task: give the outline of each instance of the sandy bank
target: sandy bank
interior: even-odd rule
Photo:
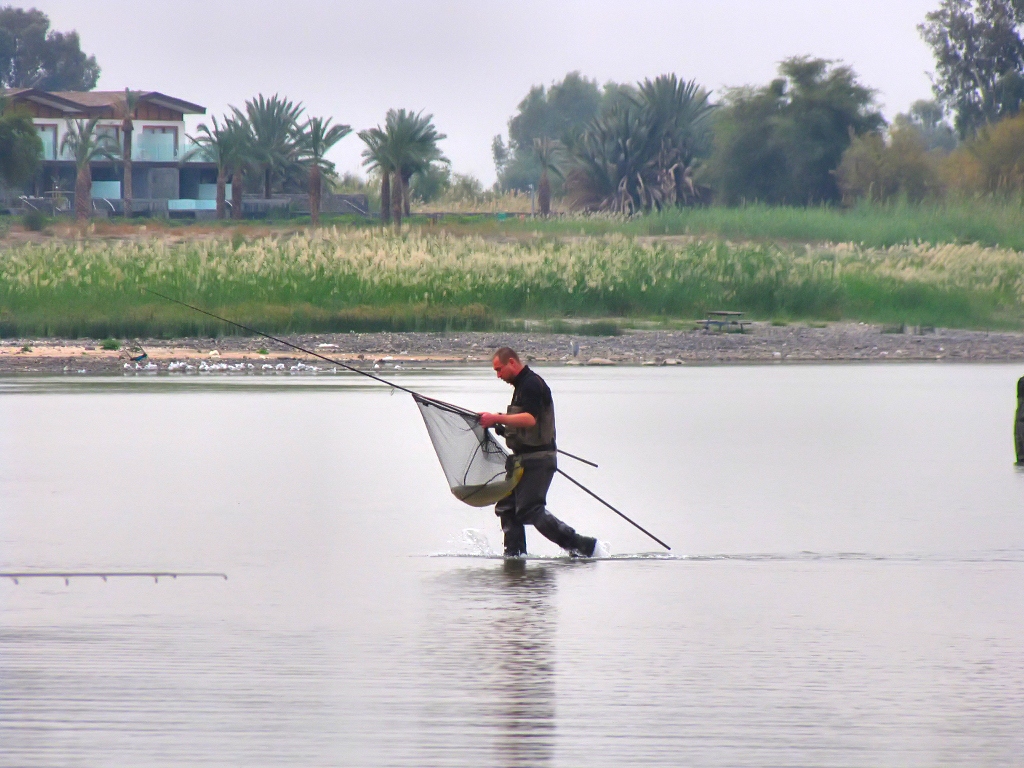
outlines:
[[[351,364],[367,368],[468,365],[489,365],[491,350],[506,343],[539,364],[584,365],[588,364],[653,365],[747,363],[949,361],[1024,361],[1024,334],[953,330],[886,332],[880,326],[840,323],[821,328],[794,325],[780,327],[757,323],[744,334],[700,331],[632,331],[616,337],[589,337],[560,334],[501,333],[397,333],[288,335],[288,341]],[[244,364],[246,370],[264,371],[263,366],[310,364],[329,369],[329,364],[259,338],[228,337],[216,339],[140,340],[157,372],[214,366]],[[0,342],[0,373],[121,373],[127,363],[124,352],[101,350],[98,341],[37,339]]]

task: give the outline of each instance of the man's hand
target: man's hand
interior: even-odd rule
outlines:
[[[490,428],[499,423],[503,414],[499,414],[487,412],[480,413],[480,423],[483,428]]]
[[[484,412],[480,414],[480,423],[484,428],[488,428],[498,424],[502,424],[515,428],[528,428],[533,427],[536,423],[536,418],[530,413],[505,414]]]

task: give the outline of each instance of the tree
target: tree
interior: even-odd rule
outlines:
[[[132,155],[133,121],[136,115],[141,92],[125,89],[124,96],[118,107],[118,112],[122,118],[121,126],[123,141],[122,155],[123,165],[123,202],[125,218],[131,218],[133,211],[133,183],[132,174],[133,164]]]
[[[910,123],[901,123],[890,130],[887,138],[880,132],[873,132],[855,138],[845,153],[835,174],[845,202],[851,202],[860,199],[882,202],[903,198],[911,202],[919,202],[927,197],[941,192],[939,168],[941,155],[930,153],[920,130]]]
[[[409,187],[410,196],[416,198],[422,202],[427,203],[434,201],[449,192],[455,182],[449,163],[432,163],[413,175]]]
[[[781,77],[763,87],[734,89],[727,93],[726,104],[719,112],[714,127],[714,149],[705,171],[719,198],[729,204],[750,201],[795,205],[837,202],[841,196],[833,173],[854,136],[877,130],[884,122],[880,113],[873,108],[874,92],[858,83],[852,69],[827,60],[797,57],[784,61],[779,68]]]
[[[281,98],[276,94],[268,99],[261,94],[254,99],[246,100],[244,111],[232,107],[236,122],[246,123],[252,138],[251,150],[253,163],[262,170],[264,198],[271,199],[274,175],[282,176],[288,164],[295,161],[298,149],[298,121],[304,111],[301,103],[296,104],[286,98]]]
[[[944,174],[953,190],[968,193],[987,193],[1020,195],[1024,190],[1024,114],[1006,118],[993,125],[981,128],[975,137],[965,142],[944,161]]]
[[[907,113],[901,113],[896,116],[893,123],[894,128],[913,127],[918,131],[927,151],[937,150],[949,153],[957,147],[957,137],[955,131],[945,120],[945,109],[935,101],[919,100],[913,103]]]
[[[630,100],[618,102],[591,123],[580,138],[569,145],[573,156],[573,167],[566,176],[566,192],[571,207],[586,210],[605,210],[629,215],[643,208],[649,201],[643,179],[651,166],[653,145],[648,140],[648,126],[644,118],[642,108]]]
[[[448,165],[449,161],[443,154],[437,144],[447,136],[438,132],[432,121],[433,115],[414,114],[403,110],[398,110],[393,136],[408,136],[408,149],[398,157],[401,180],[402,207],[405,217],[410,215],[410,199],[409,186],[414,175],[428,172],[435,164]]]
[[[692,171],[698,159],[706,155],[710,146],[709,118],[715,108],[708,92],[693,81],[682,81],[673,73],[646,80],[635,87],[605,87],[609,99],[599,118],[591,122],[579,138],[569,138],[574,164],[566,178],[566,189],[572,207],[625,213],[692,204],[701,198],[699,187],[693,182]]]
[[[24,10],[9,6],[0,8],[0,87],[30,87],[53,91],[67,90],[86,91],[95,87],[99,77],[100,69],[94,56],[87,56],[81,51],[78,33],[74,31],[63,33],[49,30],[50,20],[46,14],[36,9]]]
[[[226,118],[220,123],[214,115],[211,120],[211,127],[204,124],[197,125],[197,135],[188,137],[198,146],[185,159],[200,154],[208,161],[215,163],[217,168],[216,193],[216,219],[226,219],[226,187],[228,177],[236,173],[240,176],[237,196],[234,181],[232,192],[232,210],[234,218],[241,218],[241,205],[242,181],[241,176],[248,161],[248,134],[245,127],[232,118]]]
[[[7,99],[0,92],[0,183],[11,186],[19,186],[25,184],[34,177],[43,153],[42,142],[30,116],[23,111],[10,109]]]
[[[1024,98],[1024,43],[1017,28],[1024,22],[1024,3],[1019,0],[941,0],[939,9],[926,14],[926,22],[918,26],[921,36],[931,48],[936,60],[936,76],[933,87],[937,100],[955,115],[955,126],[962,139],[972,137],[982,126],[1017,113]]]
[[[359,132],[358,136],[366,146],[362,153],[363,165],[380,174],[381,178],[381,186],[380,195],[382,224],[388,225],[391,221],[391,177],[394,169],[391,157],[388,152],[387,139],[384,129],[377,127]]]
[[[501,136],[496,136],[491,144],[501,190],[525,190],[538,183],[542,172],[534,152],[535,140],[540,139],[558,140],[566,144],[580,137],[587,125],[614,102],[622,97],[624,89],[631,91],[631,86],[622,86],[612,83],[607,84],[602,92],[595,81],[587,79],[577,71],[567,74],[563,80],[546,89],[543,85],[533,86],[518,106],[516,114],[509,120],[507,146]]]
[[[340,124],[330,125],[331,117],[326,120],[315,116],[306,122],[300,134],[300,143],[299,158],[309,164],[309,194],[312,226],[318,226],[322,188],[322,176],[324,172],[333,173],[334,165],[325,159],[325,155],[332,147],[351,132],[351,126]]]
[[[710,118],[715,108],[710,99],[710,94],[693,80],[686,82],[679,80],[674,73],[640,83],[637,102],[642,106],[647,125],[648,141],[657,154],[654,160],[655,182],[660,191],[663,204],[683,205],[696,202],[699,195],[692,179],[692,172],[695,161],[707,155],[711,148]]]
[[[91,188],[92,184],[91,163],[100,159],[116,159],[120,153],[120,148],[109,134],[96,132],[99,117],[88,120],[66,120],[67,130],[62,140],[60,149],[61,153],[68,151],[73,155],[76,165],[75,202],[75,219],[83,220],[89,217],[91,210]]]
[[[389,222],[388,203],[396,228],[400,228],[402,216],[407,209],[406,181],[415,173],[430,166],[434,162],[447,162],[437,144],[447,136],[438,132],[432,121],[433,116],[401,109],[390,109],[386,115],[384,127],[379,126],[359,133],[366,146],[363,152],[364,164],[381,173],[382,177],[381,195],[382,217],[385,223]]]
[[[544,137],[534,139],[534,151],[536,159],[541,169],[541,173],[537,189],[538,206],[541,215],[546,217],[550,214],[551,190],[549,175],[549,170],[560,178],[563,176],[560,166],[563,153],[563,146],[557,141]]]

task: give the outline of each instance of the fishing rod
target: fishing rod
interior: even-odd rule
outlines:
[[[670,552],[672,548],[666,543],[633,520],[601,497],[559,468],[556,471],[586,493],[614,512]]]
[[[26,572],[0,572],[0,579],[10,579],[16,586],[21,579],[38,578],[59,578],[64,580],[68,586],[71,578],[100,578],[105,582],[111,578],[153,578],[156,584],[161,577],[175,579],[180,578],[216,578],[229,579],[226,574],[218,572],[179,572],[141,571],[97,572],[30,571]]]
[[[416,397],[444,406],[466,416],[478,418],[479,414],[463,407],[425,396],[389,380],[356,367],[292,343],[280,338],[218,315],[148,288],[142,287],[143,291],[251,333],[268,339],[335,365]],[[596,468],[597,464],[557,448],[559,453]]]

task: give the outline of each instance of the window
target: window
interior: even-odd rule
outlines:
[[[118,126],[108,125],[99,125],[95,128],[97,137],[106,137],[119,147],[121,146],[120,139],[120,129]]]
[[[166,162],[173,162],[177,160],[178,150],[178,128],[173,126],[143,126],[141,134],[137,143],[138,150],[137,159],[149,161]]]
[[[143,134],[156,135],[169,135],[173,137],[172,139],[175,153],[177,152],[178,146],[178,131],[177,127],[171,126],[143,126]]]
[[[43,145],[43,160],[53,160],[57,159],[57,152],[58,148],[57,141],[58,126],[54,125],[37,125],[36,127]]]

